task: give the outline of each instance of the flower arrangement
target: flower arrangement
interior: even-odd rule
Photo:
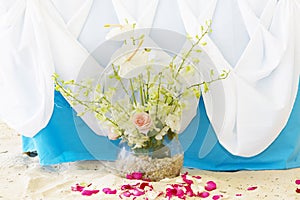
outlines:
[[[194,37],[188,36],[190,43],[189,48],[181,55],[170,56],[170,60],[167,63],[158,65],[154,61],[157,54],[150,48],[142,46],[145,41],[145,34],[138,35],[135,31],[135,24],[131,25],[127,22],[126,25],[105,25],[105,27],[114,28],[109,35],[115,34],[119,31],[126,30],[125,36],[117,36],[117,40],[123,40],[123,45],[118,51],[122,53],[114,58],[102,74],[101,81],[94,85],[92,81],[85,81],[78,83],[73,80],[67,81],[61,80],[58,74],[54,74],[55,89],[63,94],[73,106],[79,104],[84,107],[84,111],[77,115],[82,115],[88,112],[93,112],[110,140],[122,139],[130,148],[136,152],[153,152],[158,151],[165,146],[164,140],[172,141],[182,130],[181,123],[184,110],[188,110],[192,106],[196,106],[188,104],[190,99],[199,99],[202,91],[207,93],[210,83],[227,78],[229,72],[224,71],[216,77],[211,70],[211,79],[207,81],[203,81],[199,78],[199,74],[193,64],[200,62],[195,56],[202,51],[199,46],[205,46],[206,42],[201,42],[205,35],[211,32],[210,22],[207,22],[206,27],[201,27],[202,34]],[[139,169],[131,169],[135,171],[139,171]]]

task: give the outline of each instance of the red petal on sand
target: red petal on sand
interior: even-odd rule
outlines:
[[[298,185],[300,185],[300,180],[298,179],[299,180],[295,180],[295,183]]]
[[[78,184],[75,185],[77,186],[71,186],[71,190],[74,191],[82,192],[85,187]]]
[[[116,189],[114,190],[113,190],[109,188],[103,188],[103,190],[102,191],[106,194],[116,194],[117,193]]]
[[[145,192],[143,191],[141,191],[137,189],[133,189],[131,192],[132,195],[136,196],[140,196],[145,194]]]
[[[300,193],[300,188],[297,188],[296,191],[296,193]]]
[[[183,181],[186,183],[190,185],[194,183],[192,182],[194,181],[187,179],[187,176],[188,172],[185,173],[181,175]]]
[[[189,196],[189,197],[193,197],[195,195],[193,190],[192,189],[190,185],[186,186],[184,186],[186,190],[185,194]]]
[[[248,187],[247,189],[248,191],[252,191],[257,189],[257,186],[251,186],[253,187]]]
[[[206,198],[211,194],[208,192],[200,192],[202,193],[198,192],[197,196],[202,198]]]
[[[237,194],[234,196],[242,196],[242,194]]]
[[[175,196],[181,199],[185,198],[184,195],[185,197],[184,191],[181,189],[177,187],[178,188],[174,188],[175,187],[171,188],[167,188],[166,191],[166,198],[167,196],[169,200],[170,199],[174,196]]]
[[[98,190],[83,190],[81,194],[85,196],[90,196],[94,194],[96,194],[100,191]]]
[[[222,197],[224,196],[222,195],[215,195],[211,198],[214,200],[218,200]]]
[[[131,174],[127,174],[126,177],[126,179],[132,180],[133,178]]]
[[[191,176],[196,179],[201,179],[203,177],[199,176]]]
[[[143,173],[139,172],[133,172],[132,175],[133,178],[137,180],[141,180],[143,176]]]
[[[127,174],[126,177],[126,178],[132,180],[133,179],[137,180],[141,180],[143,176],[143,173],[139,172],[133,172],[131,174]]]
[[[148,182],[145,182],[141,183],[142,184],[138,187],[143,190],[146,188],[144,187],[149,187],[151,191],[153,188],[153,186]]]
[[[132,194],[128,191],[126,191],[121,194],[126,197],[130,197],[131,195]]]
[[[217,187],[216,183],[213,181],[209,181],[205,184],[208,184],[205,186],[205,190],[210,191],[215,190]]]

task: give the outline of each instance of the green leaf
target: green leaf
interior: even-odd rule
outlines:
[[[204,82],[203,86],[204,84],[204,93],[208,92],[209,88],[209,87],[207,82]]]
[[[187,34],[186,37],[188,40],[192,40],[194,38],[189,34]]]
[[[149,52],[151,52],[151,49],[149,48],[144,48],[144,51]]]
[[[200,29],[203,34],[204,31],[204,27],[205,26],[201,25]]]

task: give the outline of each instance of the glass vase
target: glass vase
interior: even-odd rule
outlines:
[[[138,149],[133,149],[128,146],[126,142],[121,142],[119,145],[119,151],[118,156],[116,162],[116,168],[119,174],[124,177],[135,172],[139,172],[143,174],[142,178],[148,180],[153,181],[157,181],[161,180],[165,178],[171,178],[175,177],[179,175],[183,165],[184,154],[183,149],[180,142],[176,136],[172,140],[168,140],[164,139],[163,143],[158,148],[152,149],[151,148],[147,149],[140,148]]]

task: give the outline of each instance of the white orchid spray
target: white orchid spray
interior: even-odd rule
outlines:
[[[211,80],[199,82],[191,85],[187,84],[187,80],[195,71],[190,63],[186,62],[192,53],[201,53],[195,48],[199,45],[206,45],[202,41],[203,37],[211,31],[209,22],[206,28],[202,28],[202,34],[191,39],[192,45],[183,55],[171,57],[169,64],[156,68],[149,58],[151,51],[149,48],[143,48],[144,36],[142,35],[138,36],[133,32],[124,36],[114,36],[121,31],[134,31],[135,25],[131,25],[127,23],[124,25],[105,25],[105,27],[114,28],[108,36],[124,39],[124,44],[119,50],[122,54],[113,60],[110,66],[111,72],[109,75],[109,79],[116,83],[114,86],[104,86],[99,84],[94,88],[87,82],[76,83],[75,81],[67,81],[61,80],[57,74],[53,76],[56,87],[72,104],[81,104],[85,109],[82,114],[89,112],[93,112],[107,133],[109,139],[114,140],[121,138],[124,141],[133,149],[138,150],[154,150],[162,147],[165,138],[171,140],[178,135],[181,129],[180,125],[183,109],[188,106],[187,99],[193,96],[199,99],[201,94],[201,90],[207,93],[209,84],[219,80],[225,79],[229,73],[225,71],[217,77],[211,76]],[[72,91],[69,86],[78,87],[77,92]],[[78,97],[87,97],[85,100]],[[88,97],[92,94],[93,98]]]

